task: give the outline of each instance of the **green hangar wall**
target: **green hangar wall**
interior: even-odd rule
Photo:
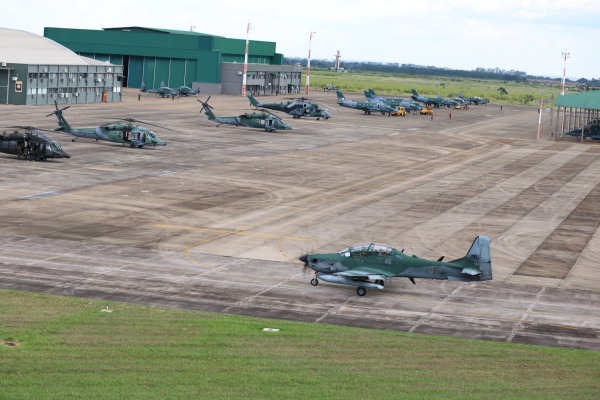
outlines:
[[[168,86],[175,87],[184,85],[192,87],[192,82],[211,83],[220,83],[220,63],[244,63],[245,40],[234,39],[194,32],[137,27],[106,28],[102,30],[71,29],[47,27],[44,31],[44,36],[66,47],[79,55],[123,66],[123,87],[140,88],[143,82],[147,88],[159,88],[162,82]],[[248,62],[256,64],[282,65],[283,55],[276,53],[276,42],[250,41]]]

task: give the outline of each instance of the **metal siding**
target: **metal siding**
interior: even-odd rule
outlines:
[[[565,107],[570,108],[589,109],[600,110],[600,91],[594,91],[590,92],[576,93],[564,95],[559,95],[554,102],[554,106]]]
[[[177,87],[181,86],[185,84],[185,60],[179,59],[172,59],[170,66],[170,76],[169,85],[172,87]]]
[[[145,57],[144,60],[143,76],[143,80],[145,84],[148,89],[160,87],[160,80],[156,81],[155,72],[155,67],[156,61],[154,57]]]
[[[128,73],[127,79],[128,87],[139,88],[140,89],[144,71],[144,61],[143,57],[137,57],[133,56],[129,58]]]
[[[197,60],[191,60],[187,59],[185,63],[185,68],[186,72],[185,77],[185,85],[192,87],[193,82],[197,81],[196,76],[197,78],[197,67],[198,63]]]
[[[156,88],[160,87],[161,82],[165,82],[165,85],[170,86],[170,76],[169,72],[170,64],[170,59],[158,58],[157,57],[156,62],[155,72],[156,70],[155,76]]]

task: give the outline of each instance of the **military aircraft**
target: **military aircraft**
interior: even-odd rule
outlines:
[[[74,142],[79,138],[87,138],[118,143],[127,144],[132,148],[141,148],[147,145],[155,147],[158,145],[162,146],[166,146],[166,142],[162,140],[152,131],[144,127],[135,124],[135,122],[143,122],[129,118],[106,124],[99,127],[81,128],[72,128],[63,115],[63,111],[71,107],[69,106],[59,109],[56,100],[55,103],[56,110],[46,116],[56,115],[59,127],[55,131],[61,132],[75,137],[71,140]],[[157,125],[144,122],[145,124],[156,126],[164,129],[171,130]]]
[[[341,106],[354,109],[362,110],[364,114],[369,115],[373,112],[379,112],[383,115],[388,114],[388,116],[397,110],[396,108],[388,105],[382,102],[357,101],[345,99],[345,98],[342,92],[338,90],[336,92],[338,99],[337,103]]]
[[[442,257],[435,261],[428,260],[406,255],[404,250],[400,251],[388,245],[376,243],[368,243],[351,246],[337,253],[327,254],[305,254],[298,259],[304,263],[305,268],[310,268],[315,271],[315,277],[310,281],[313,286],[318,285],[320,279],[327,282],[356,286],[358,296],[364,296],[368,288],[383,289],[385,280],[395,277],[406,277],[415,285],[415,278],[460,281],[484,281],[492,279],[492,269],[489,236],[477,236],[465,256],[451,261],[444,262]]]
[[[334,91],[338,90],[335,85],[331,84],[327,84],[327,85],[322,87],[323,89],[323,91]]]
[[[247,94],[250,104],[257,108],[264,108],[276,111],[281,111],[293,116],[293,118],[310,117],[320,120],[320,118],[329,119],[331,116],[327,110],[322,109],[317,105],[312,103],[305,98],[293,99],[285,104],[283,103],[261,103],[252,96]]]
[[[263,129],[268,132],[274,132],[277,130],[291,130],[292,128],[285,123],[282,119],[268,112],[242,114],[238,116],[233,116],[217,117],[212,111],[213,107],[208,104],[211,96],[209,96],[206,101],[198,100],[202,105],[202,108],[209,120],[217,122],[217,127],[223,124]]]
[[[427,106],[433,106],[437,108],[442,106],[451,107],[459,105],[459,102],[448,98],[443,98],[439,96],[433,98],[421,96],[418,93],[415,89],[412,89],[412,94],[411,98],[416,101],[423,103]]]
[[[195,96],[199,94],[199,92],[198,90],[194,90],[187,86],[181,86],[176,89],[174,89],[178,91],[179,96]]]
[[[487,104],[489,101],[486,99],[482,98],[478,96],[470,97],[465,97],[460,93],[456,96],[456,100],[460,100],[462,102],[467,103],[470,105],[476,105]]]
[[[15,131],[11,132],[3,132],[0,136],[0,153],[17,155],[17,159],[24,159],[32,161],[37,160],[44,161],[49,158],[70,158],[70,155],[63,150],[60,144],[50,139],[41,133],[40,130],[29,126],[19,126],[10,128],[17,128],[24,129],[24,132]]]
[[[402,107],[407,110],[412,111],[420,111],[423,107],[411,100],[393,97],[394,98],[385,97],[376,95],[373,89],[369,89],[364,92],[365,96],[368,101],[382,102],[390,106],[395,107]]]
[[[161,96],[162,98],[169,97],[174,97],[182,95],[178,89],[173,89],[165,85],[164,81],[161,81],[161,85],[160,88],[156,89],[146,89],[145,84],[143,81],[141,84],[140,91],[146,93],[154,93]]]

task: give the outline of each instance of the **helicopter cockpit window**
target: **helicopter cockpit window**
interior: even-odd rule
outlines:
[[[156,136],[153,132],[149,131],[151,132],[148,132],[148,137],[150,138],[154,138],[152,139],[156,138]]]

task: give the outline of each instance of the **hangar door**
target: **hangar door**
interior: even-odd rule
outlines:
[[[9,69],[3,69],[5,68],[1,69],[0,70],[0,104],[8,104],[9,82]]]

